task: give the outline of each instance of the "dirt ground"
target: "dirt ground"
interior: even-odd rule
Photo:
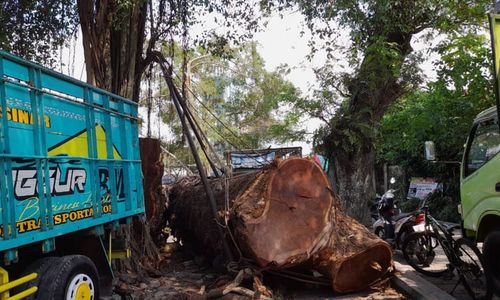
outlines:
[[[162,251],[162,259],[159,271],[148,276],[138,276],[134,274],[119,274],[116,279],[114,293],[109,299],[115,300],[122,299],[248,299],[264,299],[378,299],[407,299],[391,287],[389,279],[377,289],[364,291],[356,294],[336,295],[329,286],[301,282],[266,273],[261,276],[257,276],[257,284],[253,275],[246,274],[241,282],[232,291],[225,294],[223,291],[226,286],[234,281],[238,274],[236,270],[232,273],[225,270],[211,268],[202,257],[191,257],[181,249],[170,244],[166,249],[177,249],[173,251]],[[261,291],[252,295],[256,290]]]

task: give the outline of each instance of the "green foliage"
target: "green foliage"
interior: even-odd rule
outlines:
[[[460,223],[460,216],[458,212],[458,206],[460,202],[459,198],[445,195],[439,192],[436,192],[429,195],[426,201],[426,205],[429,207],[429,211],[432,216],[438,220],[449,222]],[[417,199],[405,199],[398,205],[402,212],[412,212],[417,210],[421,205],[421,201]]]
[[[460,34],[474,32],[484,26],[486,20],[485,15],[491,4],[489,1],[471,1],[461,0],[455,1],[433,0],[417,1],[367,0],[358,1],[342,0],[333,2],[325,0],[263,0],[260,5],[269,13],[276,10],[297,9],[304,15],[307,25],[313,36],[310,43],[313,53],[320,48],[327,51],[332,59],[334,53],[342,53],[351,65],[348,71],[340,70],[334,62],[315,71],[320,85],[311,98],[296,104],[298,110],[325,121],[325,127],[317,131],[315,138],[315,145],[334,157],[342,151],[344,158],[353,158],[372,151],[378,126],[387,109],[398,99],[421,84],[422,80],[419,65],[422,61],[422,53],[412,53],[411,41],[414,35],[424,32],[427,39],[439,36]],[[345,49],[337,45],[336,40],[342,32],[349,32],[350,42]]]
[[[71,35],[74,34],[78,20],[76,8],[76,1],[70,0],[31,1],[21,0],[16,0],[8,1],[4,0],[0,2],[0,48],[6,50],[30,60],[34,60],[38,62],[51,66],[56,62],[53,56],[55,51],[64,44]]]
[[[389,111],[382,120],[379,135],[378,152],[380,160],[392,163],[397,163],[409,167],[417,161],[423,161],[423,145],[426,140],[435,140],[440,160],[460,160],[462,147],[465,142],[471,124],[474,118],[478,113],[494,104],[494,95],[490,70],[492,64],[488,42],[483,35],[468,34],[442,43],[436,48],[442,57],[435,65],[438,76],[437,80],[428,84],[425,90],[415,90],[393,105]]]
[[[334,2],[327,0],[261,0],[261,7],[269,13],[291,9],[300,11],[305,16],[306,23],[312,34],[320,38],[311,40],[312,51],[318,50],[318,41],[326,41],[322,48],[329,52],[335,49],[335,42],[331,40],[339,35],[339,27],[348,30],[352,44],[348,52],[351,54],[351,58],[357,60],[360,54],[365,57],[365,50],[383,37],[390,42],[399,38],[403,35],[412,35],[427,29],[431,29],[447,33],[462,30],[464,23],[477,24],[480,19],[484,19],[486,13],[491,5],[491,1],[480,0],[482,1],[458,0],[453,1],[441,0],[407,1],[381,0],[363,0],[359,1],[345,0],[338,0]]]
[[[445,221],[449,222],[460,223],[461,219],[460,215],[458,212],[458,206],[460,203],[459,197],[453,197],[437,193],[433,193],[429,198],[427,202],[429,207],[429,211],[433,217],[439,220]]]
[[[424,152],[424,142],[430,140],[435,142],[438,159],[442,161],[461,161],[463,150],[472,122],[478,113],[494,104],[493,80],[490,71],[492,65],[489,42],[483,35],[468,34],[461,36],[457,36],[438,45],[436,50],[440,55],[441,59],[435,63],[438,79],[427,84],[426,88],[413,91],[392,106],[382,120],[376,145],[378,162],[399,165],[405,169],[408,177],[434,177],[445,185],[444,195],[435,195],[429,202],[429,206],[435,206],[431,212],[443,220],[457,221],[456,205],[459,201],[459,164],[431,164],[425,161]]]
[[[178,1],[170,0],[160,0],[149,2],[154,5],[150,10],[154,15],[152,19],[157,20],[152,25],[154,35],[162,36],[163,40],[170,38],[177,41],[182,37],[182,44],[189,40],[195,45],[203,48],[205,52],[221,57],[230,58],[231,54],[228,50],[228,46],[238,46],[242,45],[251,38],[254,33],[261,28],[260,15],[257,11],[258,9],[252,1],[238,0],[215,0],[211,1],[203,0]],[[199,28],[196,35],[190,35],[190,29],[196,26]],[[182,45],[186,50],[190,46]]]
[[[280,143],[301,139],[305,133],[297,129],[303,116],[298,112],[290,112],[290,104],[301,100],[299,90],[284,78],[286,68],[282,67],[272,72],[267,71],[263,60],[256,50],[256,44],[250,43],[231,51],[230,55],[232,59],[223,58],[211,55],[201,48],[190,50],[187,54],[187,65],[186,74],[188,79],[185,83],[187,100],[200,125],[217,151],[221,153],[227,150],[267,147],[271,143],[275,142]],[[175,110],[169,102],[163,115],[163,121],[169,125],[175,138],[168,142],[176,149],[170,149],[179,156],[189,158],[189,154],[178,154],[185,150],[182,140],[182,131]],[[174,57],[174,64],[181,65],[183,60],[179,57]],[[177,80],[178,86],[182,86],[182,75]],[[219,123],[215,116],[225,124]],[[165,90],[159,94],[168,94]]]

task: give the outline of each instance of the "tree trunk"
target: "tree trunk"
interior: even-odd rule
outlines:
[[[336,191],[347,214],[364,224],[369,224],[369,216],[368,201],[374,198],[376,193],[374,184],[375,164],[375,152],[374,145],[377,132],[381,120],[387,108],[403,94],[404,90],[398,77],[406,57],[411,51],[410,45],[412,34],[405,34],[396,32],[387,36],[383,43],[376,39],[365,51],[365,56],[354,79],[349,87],[351,95],[348,105],[341,107],[331,122],[331,132],[323,138],[323,149],[333,164],[333,178]]]
[[[378,279],[385,275],[392,265],[392,251],[389,245],[377,237],[364,226],[340,211],[333,215],[332,225],[333,224],[327,244],[322,249],[312,256],[310,265],[331,280],[331,284],[335,291],[345,293],[359,291],[367,288]]]
[[[166,225],[164,216],[166,211],[166,197],[162,188],[162,180],[164,169],[163,167],[161,143],[158,139],[146,138],[140,138],[140,148],[144,187],[145,209],[146,213],[147,225],[149,228],[149,232],[157,246],[161,246],[167,241],[163,236],[162,231]]]
[[[88,83],[139,103],[140,84],[143,72],[147,66],[142,57],[145,34],[145,26],[148,1],[140,0],[129,1],[107,0],[77,0],[78,10],[80,19]],[[152,176],[144,181],[145,205],[147,210],[146,219],[136,219],[132,228],[127,234],[133,255],[131,261],[118,265],[120,270],[132,268],[136,272],[141,273],[146,269],[154,269],[158,259],[158,252],[151,236],[158,237],[158,222],[162,219],[161,210],[162,206],[161,199],[156,196],[161,185],[161,178],[160,169],[157,165],[161,151],[159,145],[148,143],[145,147],[141,147],[141,157],[143,161],[143,173]],[[152,225],[153,232],[149,232]]]
[[[374,153],[361,153],[353,157],[347,162],[343,160],[341,155],[335,155],[333,158],[334,180],[339,188],[335,191],[339,196],[340,203],[347,214],[365,225],[370,225],[370,214],[368,208],[369,201],[373,200],[376,194],[375,187],[373,183],[374,167]]]
[[[343,214],[322,170],[314,161],[300,158],[293,158],[283,161],[277,161],[262,171],[237,176],[230,179],[227,187],[223,178],[210,181],[217,201],[220,218],[214,221],[207,198],[199,181],[195,178],[187,178],[172,187],[169,194],[169,221],[174,234],[195,251],[213,260],[222,253],[222,245],[217,230],[217,226],[227,226],[228,241],[234,238],[233,249],[235,254],[242,253],[244,257],[252,260],[262,268],[283,269],[295,266],[307,266],[317,269],[330,279],[335,290],[341,292],[348,292],[365,288],[386,273],[391,265],[392,252],[389,246],[367,230],[364,226]]]
[[[139,99],[140,83],[142,75],[146,67],[142,60],[143,47],[145,34],[145,29],[147,1],[131,1],[130,5],[116,0],[99,0],[77,0],[80,19],[87,76],[87,82],[96,86],[137,102]]]

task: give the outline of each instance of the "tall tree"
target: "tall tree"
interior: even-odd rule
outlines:
[[[495,104],[491,68],[492,64],[489,41],[484,35],[469,34],[461,36],[454,37],[439,44],[436,49],[440,55],[440,59],[434,63],[437,73],[437,79],[426,84],[425,88],[420,88],[410,92],[392,105],[382,119],[376,145],[378,161],[400,165],[408,170],[416,172],[426,164],[424,156],[424,141],[429,140],[435,141],[439,160],[452,161],[460,161],[463,150],[472,122],[477,113]]]
[[[197,0],[193,1],[183,0],[77,0],[79,17],[82,29],[83,44],[87,75],[87,82],[138,102],[140,93],[142,76],[148,68],[158,57],[159,50],[162,45],[172,43],[177,39],[181,39],[185,50],[189,42],[189,28],[201,18],[210,16],[216,18],[226,27],[238,26],[248,23],[246,32],[250,32],[252,21],[254,17],[252,5],[242,0],[236,0],[230,3],[224,0],[218,1]],[[131,249],[148,249],[147,253],[138,253],[132,263],[134,268],[139,271],[141,267],[141,255],[147,256],[152,264],[157,262],[155,248],[149,236],[150,231],[147,223],[136,223],[133,230],[135,239],[129,241],[139,247]],[[212,36],[212,44],[205,44],[215,50],[222,48],[230,40],[237,40],[245,35],[235,34],[235,31],[219,34],[210,31],[197,40],[202,45],[208,35]],[[149,201],[145,207],[158,206],[157,201]]]
[[[469,1],[465,0],[449,1],[436,0],[420,1],[368,0],[357,1],[345,0],[338,1],[320,0],[311,1],[297,0],[269,0],[262,3],[270,11],[274,9],[298,8],[304,15],[308,26],[320,41],[325,41],[323,47],[333,56],[340,27],[350,32],[350,44],[347,54],[354,71],[339,76],[326,78],[330,97],[326,106],[341,103],[318,137],[319,145],[329,155],[332,165],[334,185],[347,212],[359,220],[368,223],[369,218],[366,202],[375,195],[374,178],[374,165],[375,159],[374,142],[381,119],[388,107],[403,95],[411,87],[406,80],[411,77],[406,71],[413,70],[411,57],[412,49],[411,42],[414,37],[425,30],[429,35],[472,30],[484,24],[486,10],[490,1]],[[319,44],[312,43],[315,50]]]
[[[491,69],[492,63],[489,39],[482,34],[467,34],[453,37],[441,42],[435,49],[441,58],[434,63],[438,76],[424,87],[410,92],[392,105],[382,119],[376,143],[378,165],[385,163],[402,166],[406,174],[406,178],[417,177],[432,177],[444,185],[443,193],[436,194],[428,203],[438,219],[449,221],[459,222],[460,218],[455,206],[460,202],[460,169],[458,164],[429,164],[424,157],[424,142],[428,140],[435,141],[439,161],[461,161],[465,143],[475,116],[483,110],[494,105],[495,101]],[[412,205],[414,201],[400,204]]]
[[[188,78],[186,98],[189,106],[195,115],[198,122],[207,135],[210,141],[221,154],[224,150],[267,147],[269,143],[282,142],[300,139],[304,133],[297,129],[300,116],[295,112],[290,112],[286,104],[298,101],[301,97],[298,89],[285,79],[286,68],[279,68],[272,72],[266,70],[264,61],[257,51],[255,43],[248,43],[228,51],[225,59],[211,54],[200,48],[194,49],[188,52],[186,79]],[[169,149],[182,159],[189,160],[189,154],[182,151],[184,143],[180,138],[181,128],[172,104],[166,103],[163,115],[163,120],[175,134],[174,139],[170,141]],[[157,95],[168,95],[168,90],[160,90]],[[182,64],[182,57],[174,59],[177,65]]]
[[[210,1],[198,0],[194,1],[180,0],[131,0],[127,1],[117,0],[77,0],[78,6],[78,12],[82,29],[83,43],[88,82],[138,102],[140,89],[140,83],[143,75],[147,68],[153,61],[162,44],[172,43],[176,40],[182,40],[184,44],[189,43],[189,28],[201,21],[201,17],[212,17],[216,20],[215,24],[231,28],[240,26],[247,29],[244,33],[238,34],[230,30],[219,34],[209,30],[191,40],[210,47],[215,51],[222,48],[229,40],[238,41],[256,28],[254,9],[250,3],[240,0],[229,3],[225,1]]]
[[[54,58],[55,51],[61,47],[75,31],[78,21],[76,10],[76,3],[72,0],[59,0],[37,1],[15,0],[12,1],[0,0],[0,48],[13,53],[27,59],[49,66],[53,66],[56,61]]]

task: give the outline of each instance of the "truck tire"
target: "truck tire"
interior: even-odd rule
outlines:
[[[23,291],[28,289],[34,286],[36,286],[40,289],[42,279],[47,273],[49,269],[59,264],[61,258],[57,257],[45,257],[37,260],[30,265],[23,271],[19,277],[22,277],[32,273],[37,273],[37,278],[18,287],[12,290],[11,295],[12,296]],[[43,299],[38,296],[38,292],[35,293],[25,298],[23,298],[28,300]]]
[[[485,263],[485,267],[487,272],[491,279],[494,290],[497,295],[500,295],[500,260],[498,256],[500,252],[500,230],[497,229],[489,233],[486,238],[483,245],[483,256]]]
[[[97,270],[94,264],[88,257],[81,255],[70,255],[62,257],[55,267],[49,268],[40,285],[40,289],[38,293],[38,299],[51,300],[77,300],[75,299],[95,300],[99,300],[99,279]]]

